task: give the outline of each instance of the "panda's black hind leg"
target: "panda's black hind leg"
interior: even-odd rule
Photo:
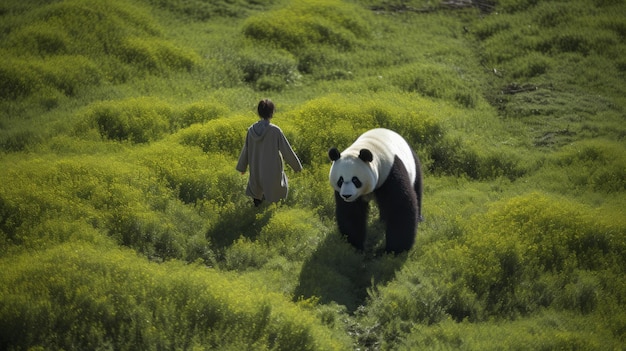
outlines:
[[[347,202],[343,200],[337,191],[335,191],[336,211],[336,218],[339,230],[342,235],[346,236],[349,243],[358,250],[363,250],[365,241],[366,233],[367,218],[369,205],[366,201],[359,199],[353,202]]]
[[[391,172],[385,182],[380,188],[376,190],[376,197],[379,207],[383,212],[386,225],[386,252],[400,253],[411,249],[414,243],[419,213],[418,200],[414,186],[409,179],[406,169],[403,163],[396,157],[393,164]]]

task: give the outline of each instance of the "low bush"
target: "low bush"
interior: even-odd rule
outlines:
[[[178,114],[178,118],[173,123],[175,130],[189,126],[198,123],[202,123],[225,116],[229,109],[220,102],[211,102],[199,101],[183,106]]]
[[[594,140],[573,143],[567,146],[544,161],[543,166],[538,172],[535,178],[544,186],[558,192],[567,191],[585,194],[596,192],[607,195],[622,192],[626,187],[626,180],[624,176],[626,168],[626,161],[623,156],[625,151],[621,144],[607,140],[598,139]]]
[[[299,110],[294,112],[298,131],[301,136],[298,140],[299,154],[303,162],[315,165],[328,162],[328,149],[334,146],[342,150],[354,142],[359,135],[369,129],[379,127],[388,128],[399,132],[416,151],[423,164],[424,171],[429,171],[435,174],[464,175],[474,179],[490,179],[504,176],[514,180],[526,173],[521,160],[513,151],[502,148],[488,148],[483,145],[479,147],[475,146],[476,140],[464,137],[452,137],[447,131],[450,122],[459,112],[455,108],[445,104],[437,104],[425,99],[420,99],[411,94],[378,94],[374,96],[366,94],[339,95],[332,95],[310,101]],[[333,125],[331,129],[320,128],[319,125]]]
[[[297,54],[302,49],[318,44],[330,45],[341,50],[347,50],[357,45],[360,40],[369,36],[370,29],[366,20],[368,14],[361,8],[351,4],[325,0],[323,1],[313,1],[291,2],[288,6],[272,11],[251,16],[244,23],[243,32],[245,36],[263,42],[280,47]]]
[[[60,55],[67,54],[72,45],[70,35],[63,29],[50,23],[44,22],[35,22],[35,23],[18,28],[13,31],[10,38],[8,39],[13,49],[23,54],[34,54],[41,57],[52,55]]]
[[[255,215],[254,222],[249,225],[255,229],[245,231],[231,246],[227,247],[225,254],[225,269],[244,271],[251,268],[260,269],[278,255],[284,257],[290,262],[296,262],[303,261],[309,257],[327,232],[327,228],[314,216],[312,212],[301,209],[294,209],[277,208],[271,207]]]
[[[257,121],[253,117],[243,116],[236,116],[232,117],[211,120],[203,124],[197,124],[180,131],[176,136],[182,145],[200,147],[204,152],[217,153],[222,153],[238,158],[244,144],[248,127]]]
[[[200,61],[199,57],[194,51],[174,46],[171,42],[165,40],[153,38],[126,37],[120,45],[118,55],[123,61],[150,72],[155,73],[168,72],[169,69],[176,70],[185,70],[189,71],[198,65]]]
[[[119,141],[129,141],[133,143],[144,143],[157,140],[163,137],[165,133],[171,131],[171,123],[174,119],[174,112],[169,104],[150,98],[132,98],[122,101],[108,101],[95,103],[90,106],[85,114],[104,138]]]
[[[270,50],[264,49],[264,55],[258,55],[258,50],[242,53],[239,65],[243,72],[243,78],[246,83],[252,84],[260,90],[280,90],[286,86],[296,84],[300,78],[296,59],[288,52],[284,50]]]
[[[208,224],[205,218],[170,197],[172,193],[151,173],[149,168],[110,159],[84,157],[78,158],[69,158],[51,162],[34,163],[28,162],[15,164],[11,172],[4,172],[1,176],[6,184],[11,184],[10,189],[4,189],[0,196],[3,216],[0,242],[8,253],[17,247],[37,249],[47,247],[52,244],[73,241],[99,242],[95,233],[111,238],[118,244],[132,248],[152,258],[161,260],[174,258],[193,261],[197,259],[210,262],[212,254],[204,236]],[[205,241],[199,244],[198,237]],[[37,185],[29,184],[26,179]]]
[[[7,55],[0,63],[0,79],[3,83],[0,87],[0,97],[4,100],[11,100],[28,95],[42,88],[42,83],[39,78],[30,62],[26,60],[13,58]]]
[[[493,210],[467,223],[466,234],[460,244],[450,249],[448,267],[464,267],[463,272],[451,272],[449,283],[474,294],[481,304],[473,306],[466,306],[467,310],[474,310],[478,318],[482,318],[480,311],[484,308],[485,317],[493,314],[514,316],[519,313],[526,314],[551,305],[559,296],[564,286],[571,284],[581,289],[574,293],[577,297],[564,304],[569,310],[587,310],[596,303],[593,296],[601,289],[597,283],[579,285],[575,282],[588,271],[595,271],[600,275],[620,274],[626,267],[613,264],[626,250],[623,234],[626,230],[623,221],[610,221],[599,211],[593,211],[573,203],[537,194],[530,194],[493,206]],[[586,290],[593,287],[591,294]],[[461,319],[467,316],[454,316]],[[541,277],[550,278],[544,281]]]
[[[389,74],[393,84],[398,86],[405,91],[418,93],[424,96],[456,102],[461,106],[467,108],[474,108],[480,98],[470,86],[470,82],[463,80],[461,75],[448,66],[432,64],[426,65],[420,63],[416,65],[408,65],[400,68]]]
[[[84,56],[55,56],[47,59],[8,59],[0,69],[1,78],[7,83],[0,91],[0,97],[10,99],[20,98],[35,93],[45,93],[46,87],[53,88],[69,96],[77,94],[81,88],[96,84],[102,79],[103,74],[94,62]]]
[[[151,264],[128,251],[115,249],[104,251],[88,245],[67,244],[39,252],[33,256],[27,255],[12,258],[12,270],[2,270],[0,288],[0,348],[12,350],[54,346],[65,349],[96,349],[107,345],[115,349],[211,347],[221,349],[275,348],[279,349],[330,350],[346,349],[350,343],[345,336],[330,333],[309,312],[289,303],[279,294],[267,292],[240,279],[198,266],[187,266],[177,263],[162,265]]]
[[[240,193],[239,188],[245,189],[244,185],[246,180],[235,170],[236,160],[214,151],[205,153],[198,149],[186,147],[176,144],[165,143],[154,145],[138,153],[139,161],[153,171],[156,176],[165,180],[165,184],[176,193],[179,199],[186,203],[193,203],[204,200],[209,200],[213,202],[219,207],[229,208],[229,204],[236,202]]]
[[[239,18],[248,16],[251,11],[255,10],[264,9],[273,4],[276,0],[257,1],[255,0],[238,0],[234,1],[228,0],[220,0],[208,2],[200,0],[174,0],[147,0],[151,5],[160,9],[165,9],[177,15],[183,15],[194,20],[201,21],[205,21],[221,17],[228,17]]]
[[[437,326],[415,325],[405,339],[401,340],[398,350],[428,349],[434,348],[449,349],[484,350],[517,349],[609,349],[617,347],[617,341],[605,330],[601,327],[599,322],[601,318],[575,317],[568,313],[545,312],[535,317],[507,322],[499,321],[492,321],[481,324],[475,324],[467,322],[459,323],[449,320],[443,322]],[[394,345],[390,343],[385,345]]]

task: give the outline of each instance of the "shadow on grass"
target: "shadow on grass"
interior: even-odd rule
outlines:
[[[387,283],[395,277],[395,272],[400,269],[406,260],[408,254],[404,253],[399,255],[384,254],[377,244],[372,245],[371,241],[377,239],[368,240],[365,252],[357,251],[340,236],[335,230],[328,235],[311,256],[304,262],[300,275],[298,284],[294,292],[294,301],[315,297],[323,304],[334,302],[345,307],[349,313],[355,312],[357,308],[365,303],[368,295],[368,289],[375,285]]]
[[[243,236],[249,239],[253,240],[258,236],[262,229],[270,220],[274,212],[271,207],[264,206],[254,207],[251,203],[249,206],[241,207],[236,210],[225,213],[221,215],[219,221],[212,226],[206,234],[206,238],[210,241],[213,250],[218,254],[222,254],[226,248],[230,246],[238,239]]]

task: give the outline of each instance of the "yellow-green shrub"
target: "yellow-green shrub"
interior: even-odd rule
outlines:
[[[173,110],[169,104],[163,102],[153,98],[132,98],[120,101],[110,101],[98,102],[91,105],[86,112],[87,117],[104,138],[120,141],[129,141],[133,143],[144,143],[157,140],[164,136],[164,134],[170,131],[172,127],[172,123],[175,119]]]
[[[150,169],[140,165],[134,159],[128,163],[109,158],[84,156],[53,160],[26,160],[15,163],[0,175],[4,185],[0,192],[0,212],[4,218],[0,227],[0,244],[8,253],[18,249],[42,249],[58,243],[73,241],[102,242],[108,236],[120,245],[130,247],[152,258],[164,259],[175,258],[193,261],[199,259],[210,262],[212,254],[208,248],[209,243],[204,237],[207,221],[196,212],[184,206]]]
[[[234,117],[222,118],[211,120],[201,125],[194,125],[179,132],[176,136],[182,145],[201,147],[204,152],[221,153],[238,158],[244,143],[248,127],[257,121],[249,116],[236,116]]]
[[[68,244],[39,252],[0,260],[0,342],[1,349],[27,349],[41,347],[96,349],[106,345],[118,349],[198,348],[205,347],[220,349],[265,349],[336,350],[347,349],[349,342],[346,337],[334,333],[320,324],[313,315],[286,301],[282,295],[266,291],[232,275],[199,266],[189,266],[178,263],[158,265],[152,264],[128,251],[116,249],[103,250],[89,245]]]
[[[118,54],[123,61],[154,73],[164,72],[169,69],[180,70],[189,70],[198,65],[200,58],[193,50],[177,47],[170,42],[162,39],[152,38],[148,38],[126,37],[120,45]]]
[[[486,215],[478,215],[467,223],[463,240],[448,251],[450,267],[463,267],[460,271],[452,270],[451,277],[457,276],[453,284],[473,292],[482,302],[486,312],[490,314],[527,313],[558,302],[562,287],[576,281],[583,271],[596,271],[599,276],[621,274],[626,267],[614,264],[626,253],[626,222],[613,218],[599,210],[594,210],[563,199],[534,193],[516,198],[497,204]],[[597,293],[589,294],[587,289],[601,289],[597,283],[579,285],[580,290],[574,294],[583,294],[567,303],[559,302],[564,308],[591,312],[599,302],[595,300]],[[615,288],[608,288],[607,292]]]
[[[45,93],[46,88],[56,89],[66,95],[71,96],[77,94],[81,88],[96,84],[102,79],[102,73],[95,63],[84,56],[55,56],[44,59],[38,58],[8,58],[0,64],[0,77],[5,83],[0,90],[0,98],[13,99],[37,93]]]
[[[153,170],[156,175],[164,179],[169,188],[173,189],[180,199],[186,203],[195,203],[199,201],[206,200],[226,209],[240,198],[245,188],[245,179],[235,170],[236,160],[216,151],[205,153],[198,149],[182,146],[178,144],[163,143],[154,145],[138,153],[138,157],[141,163]]]
[[[175,120],[174,125],[175,129],[186,127],[196,123],[201,123],[224,116],[228,113],[228,108],[224,105],[218,102],[213,102],[199,101],[183,106],[177,120]]]
[[[354,5],[333,0],[313,1],[302,1],[290,2],[286,7],[248,17],[244,24],[243,33],[248,37],[275,45],[293,52],[299,52],[312,45],[321,44],[330,45],[344,50],[352,48],[363,38],[369,36],[369,27],[366,20],[368,14],[361,8]]]
[[[297,61],[292,54],[285,50],[271,50],[255,48],[255,50],[243,51],[239,60],[238,64],[243,72],[243,80],[248,83],[255,84],[255,87],[260,90],[282,90],[285,86],[296,84],[301,78],[298,69]],[[263,83],[273,79],[277,82],[273,85],[264,87]],[[264,54],[259,56],[259,50],[263,50]]]
[[[469,81],[463,79],[462,75],[449,66],[440,64],[425,64],[421,62],[417,64],[407,65],[400,68],[389,73],[391,81],[405,91],[415,92],[428,97],[454,102],[465,108],[471,108],[475,107],[481,97],[471,85]]]

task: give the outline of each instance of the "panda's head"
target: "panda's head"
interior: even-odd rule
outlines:
[[[361,149],[358,156],[349,154],[343,155],[335,148],[329,149],[329,157],[333,163],[330,170],[329,178],[331,186],[336,190],[344,201],[349,202],[353,202],[362,196],[373,192],[377,182],[377,177],[375,172],[373,171],[371,163],[373,159],[372,153],[367,149]]]

